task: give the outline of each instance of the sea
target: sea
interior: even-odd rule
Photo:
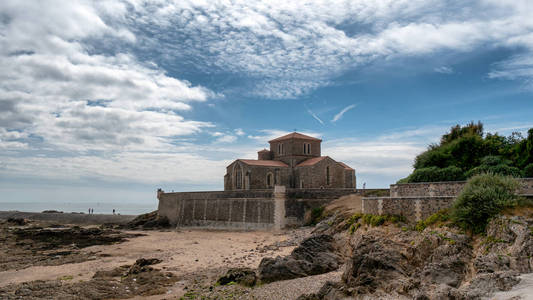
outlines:
[[[0,211],[10,211],[33,212],[41,212],[47,210],[52,210],[61,211],[65,213],[75,212],[79,213],[81,212],[88,213],[89,209],[93,209],[94,214],[112,214],[114,209],[116,214],[127,215],[139,215],[157,210],[157,202],[137,203],[119,203],[97,202],[0,202]]]

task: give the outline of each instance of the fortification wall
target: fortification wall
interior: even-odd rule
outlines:
[[[452,182],[442,182],[420,183],[394,184],[390,185],[390,197],[403,197],[426,196],[456,196],[461,192],[467,181],[454,181]],[[533,195],[533,178],[519,178],[520,189],[516,192],[521,195]]]
[[[455,199],[453,196],[437,196],[433,197],[427,196],[425,197],[368,197],[362,199],[362,213],[380,215],[401,215],[412,221],[418,221],[426,218],[442,209],[449,208]]]
[[[179,226],[191,226],[221,228],[264,229],[280,228],[288,226],[298,226],[303,225],[306,211],[316,207],[322,206],[340,197],[357,193],[356,189],[286,189],[282,186],[276,186],[274,190],[217,191],[213,192],[200,192],[158,193],[159,201],[158,213],[168,218],[172,224]]]
[[[420,183],[394,184],[390,186],[390,197],[366,197],[362,199],[362,213],[370,214],[399,215],[403,215],[409,220],[419,221],[443,209],[451,207],[455,199],[463,189],[466,183],[465,181],[459,181],[455,182],[442,182]],[[533,195],[533,178],[523,178],[518,179],[520,186],[516,194],[532,197]]]
[[[180,226],[194,226],[228,228],[257,229],[266,228],[270,228],[274,226],[274,216],[275,202],[273,190],[262,190],[258,191],[228,191],[206,192],[161,193],[159,196],[159,202],[158,213],[163,216],[167,217],[171,223]]]

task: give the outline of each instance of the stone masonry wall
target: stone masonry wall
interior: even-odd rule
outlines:
[[[251,229],[270,228],[274,226],[274,214],[275,204],[272,190],[267,191],[236,191],[212,192],[161,193],[159,196],[159,202],[158,213],[169,218],[170,222],[179,226],[195,226],[225,228],[234,228]]]
[[[419,221],[443,209],[450,208],[455,199],[465,186],[466,181],[460,181],[456,182],[443,182],[421,183],[395,184],[390,186],[390,197],[367,197],[362,199],[362,212],[368,214],[404,215],[408,220]],[[528,196],[533,196],[533,178],[519,178],[520,187],[516,194]]]
[[[457,196],[463,189],[467,181],[458,181],[454,182],[442,182],[420,183],[394,184],[390,185],[390,197],[402,197],[425,196]],[[517,194],[526,195],[533,195],[533,178],[520,178],[518,180],[520,184],[520,188]]]
[[[405,217],[411,221],[418,221],[426,218],[442,209],[449,208],[452,204],[455,198],[450,196],[441,196],[431,197],[428,196],[424,197],[368,197],[362,199],[362,213],[368,214],[385,215],[400,215]]]
[[[287,226],[298,226],[303,224],[305,212],[313,208],[322,206],[340,197],[357,193],[356,189],[311,189],[307,190],[295,189],[286,189],[282,186],[276,186],[275,189],[267,190],[229,191],[209,192],[159,193],[159,202],[158,213],[169,218],[170,222],[178,226],[192,226],[222,228],[263,229],[281,228]]]

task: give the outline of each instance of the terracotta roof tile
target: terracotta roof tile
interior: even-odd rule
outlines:
[[[329,156],[320,156],[322,157],[317,157],[309,159],[306,160],[302,162],[295,166],[297,167],[306,166],[310,166],[315,164],[319,162],[328,157]]]
[[[299,133],[295,132],[288,134],[274,139],[269,141],[269,143],[283,140],[292,139],[300,139],[316,141],[323,141],[320,139],[316,138]]]
[[[288,165],[283,162],[279,161],[271,160],[260,160],[242,159],[237,159],[240,161],[244,163],[249,165],[262,166],[281,167],[288,167]]]

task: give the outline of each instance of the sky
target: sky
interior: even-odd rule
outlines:
[[[533,2],[529,0],[502,1],[498,0],[458,1],[449,0],[245,1],[130,0],[96,1],[2,0],[0,4],[0,202],[29,201],[93,201],[154,202],[156,188],[173,191],[222,190],[225,166],[237,158],[257,158],[256,152],[268,146],[268,140],[296,130],[323,139],[322,154],[346,163],[355,169],[358,187],[386,187],[411,173],[414,157],[440,138],[451,126],[480,120],[488,131],[507,135],[515,131],[526,132],[533,124]]]

